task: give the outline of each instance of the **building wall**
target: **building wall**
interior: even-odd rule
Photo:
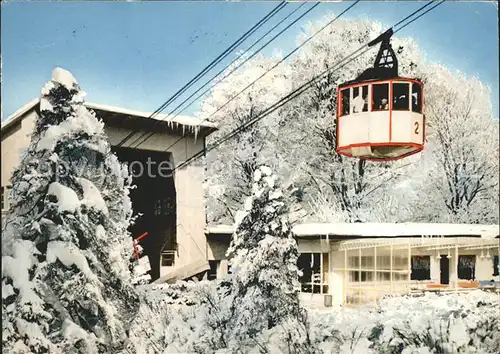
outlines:
[[[226,257],[226,253],[229,246],[230,237],[226,235],[221,236],[223,237],[211,237],[207,242],[207,259],[210,261],[218,261],[217,274],[217,278],[228,274],[228,261]]]
[[[414,288],[426,289],[429,283],[440,284],[440,260],[436,258],[438,251],[412,247],[409,254],[408,247],[411,239],[407,239],[408,245],[398,245],[393,248],[393,264],[396,257],[399,261],[397,269],[393,274],[392,281],[386,280],[350,282],[350,271],[345,270],[345,252],[337,250],[343,241],[339,239],[320,240],[316,239],[297,239],[299,253],[328,253],[328,295],[332,295],[332,305],[337,306],[347,304],[353,304],[373,301],[391,293],[405,293]],[[467,250],[463,247],[458,249],[458,254],[454,247],[450,248],[449,287],[454,288],[458,281],[457,266],[458,255],[476,255],[475,280],[491,280],[500,281],[500,276],[493,276],[493,255],[498,255],[498,249],[490,249],[488,257],[481,258],[481,250]],[[217,276],[226,275],[227,261],[225,256],[230,240],[219,237],[221,235],[209,235],[207,247],[209,260],[220,260]],[[408,256],[414,256],[418,255],[430,257],[430,280],[417,281],[410,279],[411,271],[411,263]],[[324,307],[325,294],[311,293],[300,293],[300,300],[309,307]],[[378,245],[376,255],[383,257],[390,256],[390,245]],[[372,247],[362,249],[361,255],[366,256],[376,256]],[[358,249],[347,252],[348,257],[360,254]],[[448,255],[448,249],[440,249],[439,255]],[[378,270],[384,270],[388,267],[379,265]],[[487,254],[487,250],[483,250],[483,256]]]
[[[29,146],[31,137],[35,124],[37,115],[35,111],[31,111],[25,118],[20,120],[13,125],[7,128],[5,133],[2,131],[1,148],[1,185],[4,186],[10,185],[10,179],[13,172],[20,162],[21,153]]]
[[[177,229],[178,255],[174,267],[180,267],[194,262],[207,260],[207,251],[206,238],[204,233],[205,227],[204,193],[203,189],[204,169],[200,158],[196,162],[176,171],[174,177],[176,191],[177,217],[176,225]],[[10,185],[10,178],[13,171],[20,164],[20,152],[28,147],[30,142],[30,135],[33,130],[37,115],[32,109],[24,118],[19,121],[19,127],[8,127],[6,135],[2,131],[1,152],[2,163],[1,168],[2,186]],[[175,166],[193,156],[204,148],[204,137],[196,139],[192,136],[187,136],[176,144],[171,149]],[[157,133],[140,146],[141,149],[159,151],[163,151],[179,139],[179,135],[163,133]],[[111,145],[115,145],[131,132],[131,130],[106,125],[105,129]],[[127,141],[124,147],[133,142],[138,134]]]
[[[11,185],[10,181],[12,174],[21,161],[21,155],[29,146],[31,138],[31,134],[34,128],[37,116],[35,111],[31,111],[25,117],[3,131],[2,130],[1,149],[1,185],[4,191],[8,209],[8,197],[10,190],[6,187]],[[4,224],[7,209],[4,210],[2,205],[2,228]]]
[[[461,280],[458,278],[457,267],[457,256],[464,255],[475,255],[476,259],[475,276],[476,280],[500,280],[499,276],[493,276],[493,260],[492,256],[497,254],[496,250],[490,250],[489,253],[489,257],[486,256],[488,252],[485,250],[467,250],[463,248],[458,248],[458,253],[456,253],[455,248],[451,247],[449,251],[450,257],[449,276],[451,285],[455,282]],[[440,260],[435,257],[439,254],[435,251],[429,251],[416,249],[412,249],[412,255],[425,255],[430,256],[430,274],[431,278],[430,282],[435,283],[440,283]],[[442,255],[448,255],[448,249],[444,249],[439,253]],[[484,258],[481,257],[482,254]]]
[[[226,258],[226,253],[229,246],[229,242],[221,240],[216,240],[210,239],[207,243],[207,256],[208,260],[225,260]]]
[[[325,253],[330,252],[331,248],[331,240],[318,240],[298,239],[297,241],[299,252],[300,253]]]
[[[204,175],[204,168],[201,157],[195,162],[175,171],[174,178],[176,192],[177,214],[177,239],[178,247],[175,267],[181,267],[207,260],[207,248],[205,230],[204,193],[203,189]],[[204,149],[204,138],[186,137],[174,145],[170,150],[173,156],[174,165],[177,166]],[[178,140],[180,136],[164,133],[156,133],[142,144],[140,148],[146,150],[163,151]],[[132,131],[128,129],[115,127],[107,127],[106,130],[111,144],[115,145],[124,139]],[[139,132],[125,143],[122,147],[127,147],[137,138]],[[160,270],[160,275],[164,274],[170,267]]]

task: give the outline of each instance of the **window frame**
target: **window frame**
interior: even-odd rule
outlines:
[[[319,272],[315,273],[312,269],[316,267],[311,267],[311,277],[310,281],[303,281],[303,276],[299,278],[300,286],[302,293],[318,294],[329,294],[329,286],[328,282],[329,272],[329,252],[304,252],[299,254],[299,258],[297,260],[297,265],[300,271],[304,271],[300,264],[301,260],[301,257],[307,256],[309,257],[313,256],[313,263],[315,255],[318,255],[319,261]],[[319,282],[315,280],[319,273]]]
[[[1,186],[1,211],[6,212],[4,211],[8,211],[10,207],[9,198],[9,197],[11,186],[7,185],[3,186]]]
[[[7,189],[3,186],[1,186],[0,194],[1,210],[3,211],[7,209],[4,207],[6,199],[5,190]]]
[[[391,98],[392,92],[392,86],[390,81],[381,81],[383,82],[379,82],[370,84],[371,88],[371,112],[379,112],[390,111],[392,108],[392,102]],[[381,86],[386,84],[387,88],[387,100],[388,108],[386,109],[381,109],[375,108],[375,86]]]
[[[412,82],[404,81],[392,81],[391,84],[392,88],[391,97],[391,110],[393,111],[397,111],[410,112],[412,107],[412,103],[410,99],[411,96],[412,98]],[[406,91],[407,101],[407,106],[405,109],[399,108],[394,108],[395,100],[395,85],[408,85],[407,90],[401,90],[403,91],[401,92]]]
[[[352,99],[350,103],[350,110],[351,114],[356,114],[370,112],[370,91],[371,93],[370,87],[371,85],[367,83],[363,84],[356,85],[351,87],[351,95]],[[359,96],[359,92],[361,89],[361,96],[364,100],[365,101],[363,106],[360,112],[354,112],[354,108],[352,104],[352,102],[357,96],[353,91],[358,90],[358,94]],[[364,90],[366,87],[366,95],[364,98]]]
[[[210,260],[208,261],[210,268],[211,269],[207,270],[207,280],[212,281],[210,280],[215,280],[217,279],[219,274],[220,260]]]
[[[411,97],[410,107],[410,111],[414,113],[421,114],[423,114],[423,84],[418,82],[412,81],[411,84],[411,89],[410,93],[411,93],[410,97]],[[413,101],[413,95],[415,92],[413,88],[416,86],[420,88],[419,89],[417,93],[417,107],[419,107],[419,110],[414,110]]]
[[[340,98],[339,103],[340,101],[339,116],[340,117],[347,116],[351,114],[352,105],[351,104],[351,87],[346,87],[348,88],[341,89],[339,90]],[[346,96],[343,91],[347,91],[348,95],[347,96],[347,113],[344,114],[345,102],[344,97],[346,97]]]
[[[160,267],[174,267],[175,265],[176,251],[174,250],[162,250],[161,254],[160,255]],[[172,260],[170,265],[164,265],[163,260],[164,262],[164,256],[166,256],[167,255],[172,256]]]
[[[411,271],[410,280],[415,281],[424,281],[431,280],[431,256],[429,255],[412,255],[411,258]],[[417,259],[415,258],[425,259],[428,264],[428,268],[426,270],[424,267],[425,271],[425,277],[419,278],[421,277],[417,277],[417,276],[416,268],[414,268],[414,259]]]
[[[456,269],[457,273],[457,279],[462,280],[475,280],[476,278],[476,271],[477,259],[476,255],[459,255],[457,261]],[[464,258],[471,258],[472,260],[473,265],[474,265],[472,269],[470,268],[470,278],[466,277],[461,277],[465,271],[466,268],[462,268],[461,265],[464,263],[460,260]]]
[[[500,255],[493,255],[492,259],[493,269],[493,276],[498,276],[500,275],[499,266],[500,259]]]

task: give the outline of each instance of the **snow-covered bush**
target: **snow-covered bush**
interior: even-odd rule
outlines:
[[[388,299],[381,304],[381,318],[378,323],[383,325],[383,330],[379,338],[374,338],[375,346],[381,353],[411,353],[415,350],[426,350],[430,353],[496,353],[500,344],[500,322],[498,318],[500,311],[500,300],[498,295],[480,291],[472,291],[466,295],[458,294],[440,295],[427,293],[424,297],[413,297],[393,298]]]
[[[162,307],[170,305],[188,305],[186,306],[194,305],[197,301],[194,291],[196,290],[199,284],[205,284],[206,281],[199,282],[189,281],[179,281],[174,284],[153,284],[142,286],[141,289],[145,295],[145,301],[154,307],[158,306]]]
[[[500,300],[497,294],[475,290],[464,294],[454,293],[441,295],[428,293],[420,297],[402,296],[383,299],[377,308],[365,306],[358,308],[346,308],[329,312],[312,311],[310,315],[311,325],[311,337],[321,342],[320,348],[326,353],[385,353],[389,354],[406,353],[496,353],[500,344],[500,323],[497,316],[500,311]]]

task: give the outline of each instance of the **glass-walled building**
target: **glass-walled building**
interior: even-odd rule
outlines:
[[[375,302],[385,295],[427,291],[457,291],[468,290],[472,288],[499,287],[500,283],[499,268],[499,225],[431,224],[393,224],[347,223],[329,224],[300,224],[292,228],[297,240],[300,255],[298,261],[298,266],[302,273],[300,278],[302,299],[314,305],[356,305],[369,302]],[[217,270],[212,273],[210,279],[223,275],[230,265],[225,256],[232,232],[232,227],[223,225],[207,228],[207,239],[209,260],[217,263]]]

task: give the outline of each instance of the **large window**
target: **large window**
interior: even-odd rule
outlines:
[[[357,283],[377,281],[379,282],[390,281],[392,272],[392,280],[404,280],[408,279],[407,276],[408,258],[400,255],[393,255],[392,268],[391,265],[391,257],[388,255],[378,255],[376,266],[377,270],[375,275],[375,259],[373,255],[361,256],[356,255],[348,257],[348,264],[349,272],[348,281],[352,283]]]
[[[430,256],[411,256],[411,280],[430,280]]]
[[[298,268],[302,271],[302,275],[299,280],[301,284],[301,291],[309,293],[328,293],[328,253],[301,253],[298,260]]]
[[[372,96],[373,100],[372,101],[372,110],[388,110],[389,108],[389,85],[390,84],[387,83],[383,84],[376,84],[372,85],[372,92],[373,90]]]
[[[348,88],[341,91],[341,116],[348,115],[350,112],[350,89]]]
[[[343,295],[346,303],[358,304],[366,302],[375,301],[385,295],[394,292],[405,292],[409,278],[409,262],[407,250],[395,249],[390,249],[387,247],[362,247],[358,249],[354,248],[345,250],[344,256],[346,259],[345,269],[337,269],[340,271],[345,270],[344,284],[345,284]]]
[[[422,95],[421,97],[422,90],[421,85],[417,83],[413,83],[412,86],[412,111],[418,113],[422,113]]]
[[[475,278],[475,272],[476,256],[474,255],[459,255],[458,260],[457,271],[458,275],[458,279],[469,280],[474,280]]]
[[[409,84],[407,83],[393,83],[393,110],[409,110]]]
[[[2,186],[1,189],[1,209],[4,211],[8,210],[9,208],[8,196],[9,188],[8,186]]]
[[[364,85],[366,86],[358,87],[354,87],[353,90],[353,99],[352,103],[353,109],[353,113],[366,112],[368,111],[368,85]]]
[[[2,186],[1,189],[1,208],[2,210],[6,210],[7,209],[5,203],[6,205],[5,201],[6,203],[5,187]]]
[[[349,268],[372,269],[374,266],[374,256],[363,256],[361,257],[355,256],[353,257],[349,257]],[[356,270],[354,271],[350,271],[349,282],[362,282],[373,281],[374,271],[360,271]]]

